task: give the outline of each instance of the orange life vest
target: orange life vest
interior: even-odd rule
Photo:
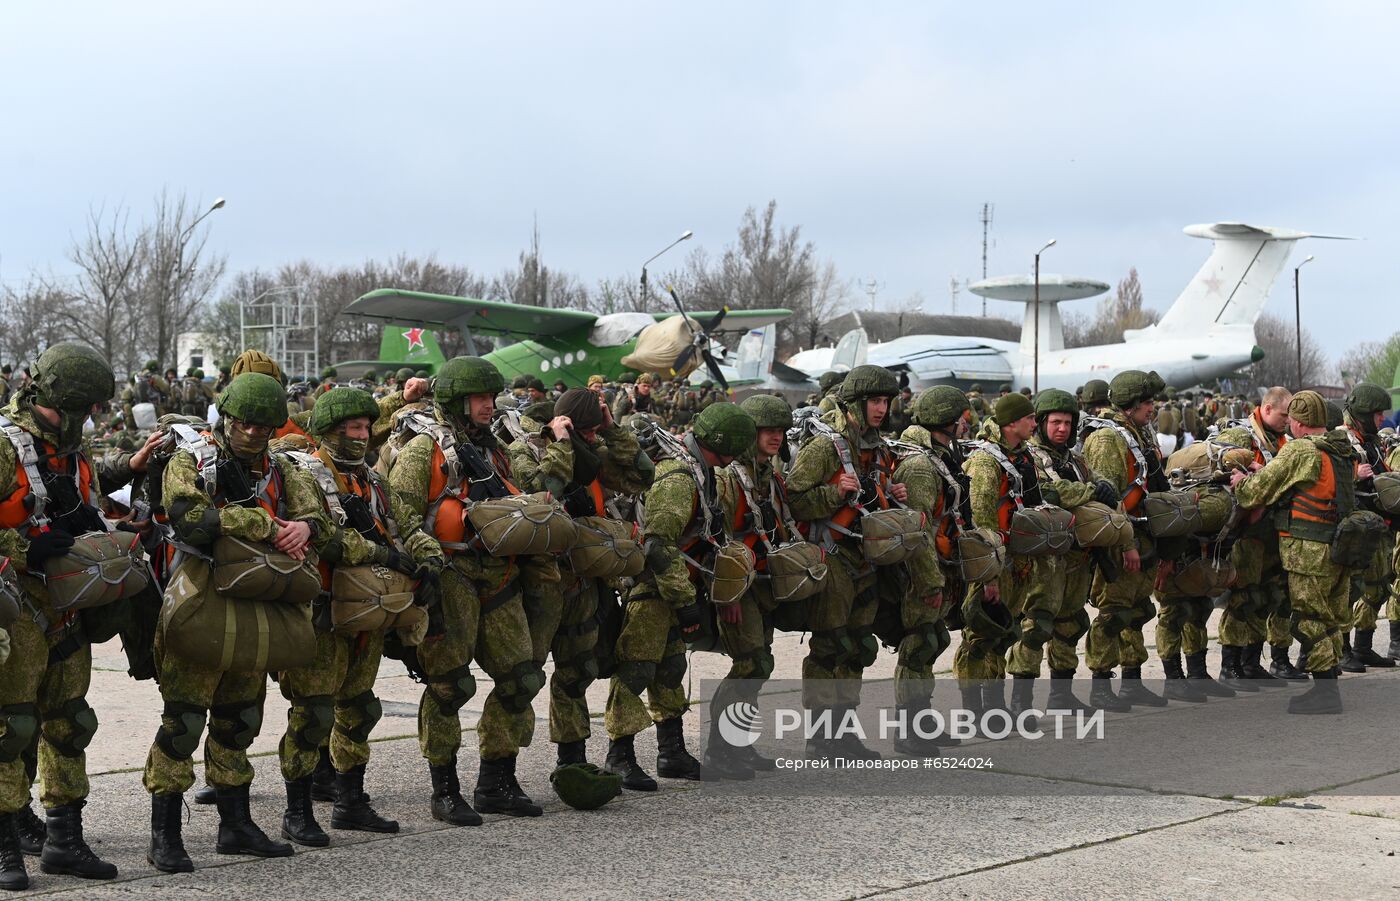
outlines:
[[[1312,486],[1295,490],[1289,502],[1289,521],[1287,529],[1280,529],[1280,536],[1291,537],[1295,531],[1298,537],[1310,540],[1330,540],[1333,531],[1342,516],[1338,502],[1338,488],[1335,467],[1331,455],[1324,452],[1320,454],[1322,464],[1319,476]]]
[[[440,447],[435,444],[430,465],[430,481],[428,495],[428,510],[434,536],[444,544],[444,552],[450,555],[456,551],[447,544],[465,544],[468,540],[465,512],[470,490],[470,482],[464,479],[455,486],[448,484],[446,458]],[[492,465],[511,495],[520,495],[520,491],[509,479],[510,471],[509,460],[498,446],[490,451]]]
[[[16,486],[9,496],[0,501],[0,528],[17,529],[27,526],[26,535],[37,535],[40,530],[30,522],[31,518],[30,479],[25,467],[17,461],[16,468]],[[41,459],[47,459],[48,471],[71,476],[76,465],[78,493],[85,504],[90,504],[92,496],[92,471],[86,456],[80,452],[60,457],[45,456],[54,453],[54,446],[34,435],[34,446]]]
[[[891,505],[886,492],[894,467],[887,458],[887,452],[882,453],[882,448],[869,448],[860,450],[858,459],[862,470],[867,473],[873,473],[875,477],[876,509],[888,509]],[[860,510],[853,504],[849,503],[844,505],[831,516],[831,523],[848,530],[852,528],[860,514]],[[838,485],[841,477],[846,471],[840,467],[827,484]]]

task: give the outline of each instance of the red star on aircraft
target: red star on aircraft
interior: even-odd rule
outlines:
[[[424,348],[423,334],[424,330],[418,327],[414,327],[402,333],[403,337],[409,342],[408,347],[410,351],[416,348]]]

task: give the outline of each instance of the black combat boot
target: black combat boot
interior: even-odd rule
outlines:
[[[480,826],[483,821],[481,817],[468,803],[461,794],[456,759],[447,764],[429,766],[432,785],[431,812],[434,819],[454,826]]]
[[[101,860],[84,841],[82,828],[81,811],[85,802],[81,800],[46,810],[46,836],[40,859],[40,870],[48,874],[69,875],[89,879],[113,879],[118,873],[116,866]]]
[[[1079,700],[1073,691],[1074,669],[1051,671],[1050,691],[1047,703],[1047,710],[1066,710],[1072,712],[1089,712],[1093,708]]]
[[[312,776],[307,776],[300,779],[285,781],[287,805],[282,822],[281,836],[297,844],[309,847],[324,847],[330,844],[329,836],[319,825],[315,819],[312,802]]]
[[[922,736],[916,729],[915,721],[919,713],[928,709],[927,701],[923,703],[908,703],[899,705],[904,727],[902,735],[897,732],[892,741],[892,747],[896,754],[909,757],[937,756],[940,752],[940,743],[942,736]],[[926,732],[934,726],[931,717],[924,717],[919,722]]]
[[[337,773],[335,789],[337,799],[331,813],[331,828],[378,833],[398,833],[399,823],[382,817],[370,805],[368,795],[362,790],[366,765],[361,763],[345,773]]]
[[[207,785],[195,790],[193,797],[194,803],[201,805],[215,805],[217,798],[217,793],[215,788],[211,785]]]
[[[1309,678],[1306,672],[1295,667],[1288,657],[1288,646],[1270,645],[1271,658],[1270,671],[1275,677],[1291,681],[1304,681]]]
[[[252,821],[249,806],[249,785],[232,787],[216,787],[216,804],[220,818],[215,851],[221,854],[243,854],[261,857],[288,857],[294,854],[292,846],[286,843],[273,841]]]
[[[312,776],[311,797],[313,801],[336,801],[336,772],[332,764],[328,746],[321,746],[319,750],[318,762]]]
[[[1400,622],[1391,620],[1388,625],[1389,631],[1389,641],[1387,655],[1394,660],[1400,661]]]
[[[1257,692],[1260,688],[1245,677],[1243,669],[1243,646],[1221,645],[1221,666],[1218,683],[1237,692]]]
[[[677,717],[656,723],[658,749],[657,760],[657,772],[660,777],[696,781],[700,779],[701,768],[699,761],[687,751],[684,742],[682,717]]]
[[[1010,702],[1008,712],[1012,720],[1013,731],[1018,731],[1022,715],[1035,709],[1034,691],[1036,675],[1013,673]],[[1034,731],[1037,727],[1039,718],[1035,716],[1026,716],[1025,727],[1028,731]]]
[[[972,714],[972,721],[974,730],[980,730],[980,724],[984,711],[981,685],[979,681],[967,681],[959,680],[959,689],[962,709]]]
[[[45,838],[46,831],[44,821],[34,813],[31,800],[15,814],[15,828],[22,852],[28,855],[37,856],[41,853]]]
[[[711,716],[709,727],[709,734],[704,752],[703,773],[705,778],[712,781],[751,781],[755,776],[755,768],[744,758],[743,751],[750,751],[749,747],[739,748],[726,740],[720,730],[721,716]],[[722,715],[724,707],[719,705],[718,709]]]
[[[841,705],[832,707],[832,721],[833,736],[830,746],[833,755],[849,759],[868,760],[884,760],[883,754],[866,746],[855,732],[847,730],[842,734],[841,728],[848,718],[850,713],[854,708],[850,705]]]
[[[1246,646],[1242,655],[1241,664],[1241,669],[1245,678],[1255,681],[1262,688],[1283,687],[1285,681],[1275,677],[1261,663],[1263,641],[1258,641]]]
[[[1180,655],[1174,655],[1162,658],[1166,678],[1164,690],[1167,699],[1196,703],[1205,702],[1208,696],[1202,687],[1187,678],[1183,670]]]
[[[1332,672],[1313,673],[1314,684],[1311,689],[1301,695],[1291,698],[1288,705],[1288,714],[1339,714],[1344,712],[1338,682]]]
[[[1131,710],[1132,705],[1127,699],[1115,693],[1112,686],[1113,671],[1093,671],[1089,705],[1094,708],[1110,712],[1127,712]]]
[[[532,804],[534,803],[530,797],[524,790],[517,778],[517,772],[518,754],[505,759],[507,763],[507,777],[508,785],[515,794],[526,802]]]
[[[1388,668],[1396,666],[1396,661],[1387,656],[1382,656],[1373,651],[1373,644],[1375,629],[1369,630],[1355,630],[1354,656],[1363,664],[1369,667]]]
[[[147,861],[158,870],[168,873],[192,872],[195,868],[183,845],[181,816],[183,811],[183,795],[172,794],[154,794],[151,798],[151,839],[147,854]]]
[[[19,839],[16,829],[17,814],[0,814],[0,889],[16,891],[28,888],[29,883]]]
[[[1343,634],[1343,654],[1339,664],[1341,671],[1348,673],[1364,673],[1366,669],[1365,665],[1357,656],[1350,639],[1350,632]]]
[[[1141,678],[1141,667],[1123,667],[1121,684],[1118,696],[1135,706],[1164,707],[1168,705],[1167,699],[1153,692],[1144,685]]]
[[[500,813],[518,817],[523,816],[534,817],[542,815],[542,808],[534,804],[532,800],[512,788],[511,768],[515,758],[509,757],[492,760],[481,759],[478,780],[475,788],[473,802],[479,812],[486,813]]]
[[[583,739],[575,741],[558,743],[556,766],[564,766],[572,764],[582,764],[587,762],[586,755],[586,743]]]
[[[1206,651],[1201,651],[1185,656],[1187,679],[1209,697],[1232,698],[1236,696],[1236,692],[1232,689],[1219,683],[1209,675],[1206,659]]]
[[[657,782],[640,765],[636,758],[634,744],[635,736],[630,735],[611,740],[603,769],[609,772],[623,777],[623,787],[631,790],[652,792],[657,790]]]

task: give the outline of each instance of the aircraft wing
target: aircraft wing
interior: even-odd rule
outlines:
[[[730,310],[713,334],[741,333],[785,320],[793,315],[791,310],[774,308],[772,309]],[[707,325],[717,313],[713,311],[692,312],[686,311],[689,317],[702,325]],[[658,321],[679,316],[678,312],[653,313]]]
[[[464,328],[477,336],[504,336],[520,338],[548,337],[571,330],[590,327],[598,317],[594,314],[576,310],[550,308],[394,289],[379,289],[365,294],[349,305],[344,311],[348,315],[384,321]]]

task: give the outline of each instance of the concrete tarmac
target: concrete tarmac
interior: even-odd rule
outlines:
[[[31,894],[66,894],[74,897],[331,898],[809,898],[920,897],[997,898],[1266,896],[1274,899],[1393,898],[1400,889],[1400,762],[1394,741],[1379,742],[1362,770],[1300,786],[1297,768],[1271,755],[1269,734],[1257,737],[1258,769],[1278,772],[1277,791],[1237,798],[1225,785],[1194,793],[1176,781],[1144,777],[1139,786],[1099,786],[1081,772],[989,773],[997,789],[985,796],[790,796],[777,781],[800,776],[768,774],[737,793],[664,779],[657,794],[626,793],[597,813],[572,811],[555,797],[547,782],[554,752],[544,720],[518,766],[523,787],[546,808],[543,818],[521,820],[489,815],[481,828],[451,829],[430,819],[428,775],[414,736],[418,687],[387,660],[378,687],[387,713],[376,728],[367,788],[381,814],[399,819],[403,831],[391,837],[329,830],[330,804],[317,804],[318,819],[332,834],[331,848],[298,850],[292,859],[265,860],[216,854],[214,808],[189,804],[184,836],[197,872],[176,876],[157,873],[145,860],[150,805],[139,776],[160,709],[155,685],[130,681],[117,643],[97,647],[91,700],[102,724],[88,757],[93,789],[85,815],[86,834],[97,852],[120,867],[120,878],[108,884],[42,874],[30,857]],[[271,684],[264,728],[255,746],[254,819],[276,836],[285,799],[275,749],[285,724],[286,704]],[[483,677],[477,695],[463,711],[462,783],[469,798],[476,767],[474,724],[490,683]],[[777,642],[778,677],[797,678],[805,649],[797,635],[784,635]],[[694,681],[722,676],[728,661],[716,654],[694,654]],[[601,763],[607,742],[597,719],[588,757]],[[639,760],[652,769],[654,734],[637,738]],[[1346,679],[1390,680],[1400,692],[1400,670],[1382,670]],[[867,677],[890,678],[894,659],[885,651]],[[589,694],[595,715],[601,713],[607,685],[598,683]],[[699,717],[686,717],[693,740]],[[1145,675],[1161,677],[1155,660]]]

